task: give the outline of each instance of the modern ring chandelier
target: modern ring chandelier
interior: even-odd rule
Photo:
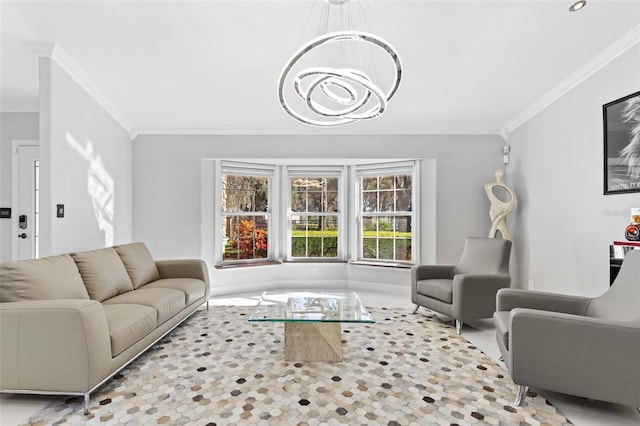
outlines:
[[[307,125],[327,127],[343,125],[380,116],[387,108],[388,103],[398,89],[402,74],[402,66],[399,56],[394,48],[382,38],[368,32],[353,30],[344,30],[325,33],[311,40],[296,51],[285,65],[278,82],[278,95],[281,106],[290,116]],[[365,56],[368,64],[373,68],[373,61],[370,57],[372,49],[383,55],[385,61],[391,65],[392,73],[387,72],[386,88],[375,78],[376,70],[365,70]],[[333,65],[313,65],[304,67],[304,61],[315,54],[315,60],[326,58],[315,52],[324,49]],[[341,7],[350,0],[324,0],[330,7],[336,6]],[[355,65],[356,58],[361,61]]]

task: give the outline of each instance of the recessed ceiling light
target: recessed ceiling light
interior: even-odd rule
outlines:
[[[578,1],[577,1],[570,6],[569,11],[573,12],[581,10],[586,4],[587,3],[586,0],[580,0]]]

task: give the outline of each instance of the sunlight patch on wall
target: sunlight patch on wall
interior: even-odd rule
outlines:
[[[105,247],[114,245],[114,227],[113,223],[115,203],[115,186],[114,181],[107,171],[100,155],[94,152],[94,145],[88,140],[84,146],[71,135],[70,133],[66,132],[66,139],[68,144],[86,161],[88,166],[87,177],[87,188],[96,217],[97,222],[100,230],[104,231],[105,239]]]

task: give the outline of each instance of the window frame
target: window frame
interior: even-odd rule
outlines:
[[[289,262],[345,262],[347,255],[346,244],[347,236],[345,222],[345,212],[349,209],[346,205],[346,192],[347,185],[345,165],[329,166],[302,166],[291,165],[282,167],[284,171],[282,197],[285,207],[286,215],[283,215],[283,227],[285,234],[283,244],[285,248],[284,258]],[[331,257],[293,256],[291,217],[294,213],[292,209],[291,188],[291,179],[296,177],[337,178],[338,182],[337,186],[338,190],[338,211],[334,213],[320,212],[294,212],[302,216],[323,216],[327,217],[336,216],[338,229],[337,256]]]
[[[278,235],[278,227],[274,218],[274,193],[274,188],[277,182],[276,166],[266,164],[236,162],[232,161],[220,161],[216,178],[216,203],[214,223],[214,235],[222,231],[224,218],[230,216],[240,217],[245,216],[265,216],[267,224],[267,255],[263,258],[239,259],[224,259],[224,248],[223,238],[214,238],[215,262],[220,265],[257,264],[273,261],[277,256],[277,245]],[[224,175],[268,178],[267,201],[267,210],[263,212],[253,211],[223,211],[223,192],[222,184]]]
[[[420,192],[419,184],[420,180],[418,159],[409,161],[389,162],[374,164],[356,165],[354,174],[356,191],[355,196],[356,200],[355,204],[356,224],[355,230],[356,252],[355,263],[362,263],[385,266],[410,266],[416,264],[416,259],[420,258],[418,237],[420,230],[419,212],[420,200],[419,196]],[[411,260],[381,259],[364,258],[364,217],[410,217],[411,225]],[[399,175],[411,175],[411,207],[410,214],[396,211],[385,211],[363,212],[364,195],[363,179],[373,177],[394,176]],[[395,237],[394,239],[394,254],[395,252]]]

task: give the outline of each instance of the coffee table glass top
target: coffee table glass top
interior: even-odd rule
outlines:
[[[329,322],[352,323],[371,323],[375,322],[370,312],[364,307],[356,293],[348,291],[265,291],[249,320],[250,321],[295,322]]]

